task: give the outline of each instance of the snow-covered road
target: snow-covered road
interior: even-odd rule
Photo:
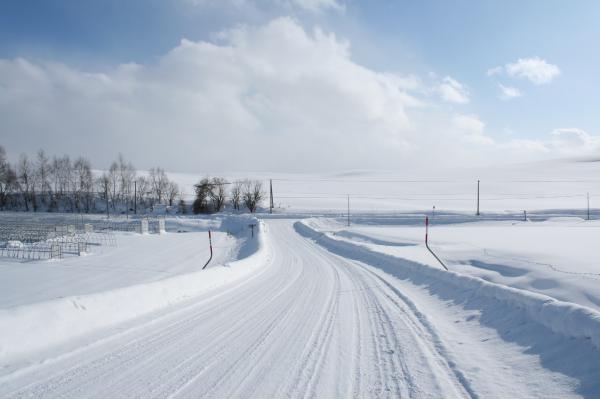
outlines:
[[[113,329],[95,341],[0,377],[0,397],[143,398],[188,397],[192,398],[369,397],[424,397],[439,398],[468,397],[570,397],[578,388],[574,379],[542,367],[535,351],[527,351],[517,344],[503,340],[497,330],[478,324],[474,312],[427,294],[418,287],[402,286],[408,283],[379,272],[371,266],[335,255],[296,232],[289,220],[267,222],[272,248],[271,263],[248,278],[203,295],[191,301]],[[456,342],[468,349],[461,355],[456,352]]]

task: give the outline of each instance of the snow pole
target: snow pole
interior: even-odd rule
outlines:
[[[212,260],[213,254],[212,241],[211,232],[212,231],[208,230],[209,244],[210,252],[210,256],[208,260],[204,266],[203,266],[202,270],[204,270],[210,262]]]
[[[425,236],[425,243],[426,247],[428,250],[442,266],[445,270],[449,270],[446,266],[441,260],[431,249],[428,244],[428,235],[429,221],[429,217],[425,216],[425,225],[426,229]]]
[[[480,180],[478,180],[477,183],[477,205],[476,216],[479,216],[480,214]]]

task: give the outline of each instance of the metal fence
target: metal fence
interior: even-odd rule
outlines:
[[[49,259],[62,258],[63,254],[61,246],[54,243],[42,242],[34,243],[18,245],[0,245],[0,256],[4,257],[17,258],[31,260]]]
[[[0,213],[0,256],[24,259],[46,259],[61,258],[66,254],[80,255],[101,246],[113,247],[118,244],[114,233],[118,231],[143,234],[154,233],[160,234],[165,232],[165,219],[161,217],[154,217],[102,219],[96,216],[71,215],[16,213]]]

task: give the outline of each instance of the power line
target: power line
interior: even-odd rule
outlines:
[[[312,179],[290,178],[274,178],[273,181],[286,182],[328,182],[351,183],[463,183],[467,184],[472,181],[468,179],[440,179],[436,178],[428,179],[354,179],[316,178]],[[600,183],[600,179],[556,179],[526,178],[521,178],[517,179],[486,179],[486,182],[493,183]]]
[[[361,199],[384,200],[424,201],[436,200],[445,201],[468,201],[474,199],[471,197],[458,198],[454,197],[429,197],[425,198],[400,196],[381,196],[359,195],[350,195],[354,198]],[[576,198],[586,198],[585,193],[580,195],[550,195],[546,196],[542,195],[534,196],[495,197],[481,197],[481,200],[490,201],[513,200],[540,199]],[[282,194],[277,197],[281,199],[344,199],[348,196],[345,194],[319,195],[313,195],[309,194],[303,195],[288,195]]]

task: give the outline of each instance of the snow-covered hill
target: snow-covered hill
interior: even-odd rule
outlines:
[[[460,211],[476,213],[477,181],[480,180],[480,212],[549,210],[586,210],[588,192],[591,207],[600,208],[600,163],[581,160],[557,160],[492,168],[468,169],[432,169],[426,172],[409,170],[397,172],[366,171],[320,174],[266,173],[247,173],[207,174],[223,176],[231,181],[246,178],[262,180],[266,193],[268,190],[269,178],[273,180],[274,199],[278,212],[294,213],[301,212],[346,212],[347,201],[350,196],[350,207],[353,212],[402,212],[418,210],[430,210],[435,206],[438,211]],[[206,174],[169,173],[170,177],[179,183],[188,199],[193,198],[193,185]]]

